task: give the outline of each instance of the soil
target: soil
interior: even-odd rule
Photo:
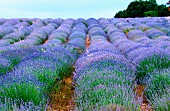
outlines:
[[[47,111],[74,111],[74,108],[75,104],[73,99],[74,93],[74,89],[72,81],[73,81],[72,78],[73,77],[69,77],[67,78],[63,78],[65,79],[61,81],[56,84],[60,84],[60,85],[59,89],[53,90],[51,93],[51,100]]]
[[[62,81],[55,83],[60,85],[58,89],[54,89],[51,93],[51,100],[48,107],[47,111],[74,111],[75,104],[73,98],[74,94],[74,90],[75,90],[73,86],[73,78],[72,76],[70,77],[64,78]],[[90,43],[90,39],[88,34],[86,40],[86,47],[89,47]],[[67,38],[66,43],[70,40],[68,39]]]
[[[65,42],[62,44],[67,43],[70,41],[68,38],[67,38]]]
[[[86,47],[89,47],[90,45],[90,40],[89,35],[87,35],[86,40]]]
[[[46,39],[44,43],[47,43],[49,41],[47,40]]]
[[[141,111],[153,111],[153,109],[150,105],[149,102],[145,96],[144,93],[145,86],[141,85],[137,85],[134,90],[136,92],[137,98],[136,96],[137,100],[137,101],[141,101],[142,99],[142,102],[140,108]]]

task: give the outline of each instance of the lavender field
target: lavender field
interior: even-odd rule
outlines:
[[[46,19],[29,19],[25,18],[19,19],[0,19],[0,111],[39,111],[54,110],[53,108],[49,108],[52,99],[51,94],[54,90],[59,90],[60,86],[59,81],[61,81],[68,77],[71,77],[71,84],[73,88],[73,94],[71,96],[74,103],[73,108],[69,111],[154,111],[170,111],[170,20],[167,18],[160,18],[152,17],[150,18],[112,18],[108,19],[104,18],[95,19],[93,18],[85,19],[81,18],[77,19],[63,19],[59,18],[53,19],[48,18]],[[60,111],[58,108],[54,111]]]

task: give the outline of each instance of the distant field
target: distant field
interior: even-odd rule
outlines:
[[[39,18],[31,19],[24,18],[20,19],[0,19],[0,111],[40,111],[53,110],[57,111],[60,110],[53,107],[61,102],[59,96],[55,97],[53,93],[61,89],[65,89],[67,90],[61,93],[66,95],[62,98],[65,102],[74,101],[72,108],[72,110],[79,111],[145,111],[149,110],[162,111],[170,111],[170,19],[168,18],[112,18],[108,19],[104,18],[94,19],[95,18],[83,19],[63,19],[59,18],[53,19],[37,19]],[[69,89],[59,83],[65,80],[64,84],[70,83],[71,93],[64,94]]]

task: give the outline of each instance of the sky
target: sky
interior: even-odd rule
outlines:
[[[123,10],[127,8],[128,4],[135,0],[0,0],[0,18],[64,18],[62,19],[69,18],[91,18],[89,17],[98,18],[102,17],[107,18],[113,18],[117,11]],[[157,3],[160,4],[164,4],[168,2],[168,0],[157,0]]]

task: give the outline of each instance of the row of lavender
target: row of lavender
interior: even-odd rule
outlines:
[[[9,70],[16,64],[24,57],[28,56],[32,53],[41,51],[37,48],[26,48],[30,46],[31,46],[32,41],[34,41],[35,41],[37,37],[38,38],[42,37],[39,32],[45,33],[45,30],[43,31],[44,30],[37,32],[39,29],[36,29],[41,26],[42,26],[43,23],[39,23],[39,22],[37,23],[32,25],[25,28],[21,28],[24,30],[25,29],[30,29],[35,30],[31,35],[30,37],[28,36],[30,39],[32,36],[32,40],[31,39],[23,42],[17,42],[13,44],[5,46],[4,47],[1,43],[2,46],[0,47],[1,57],[5,58],[3,59],[1,59],[1,63],[0,68],[1,69],[0,74],[4,74],[5,73]],[[19,32],[17,31],[15,32],[14,32],[10,34],[8,34],[5,36],[3,37],[7,37],[7,36],[11,38],[11,40],[19,38],[17,33]],[[2,39],[0,41],[2,43],[6,40]],[[4,29],[3,27],[2,30]],[[8,38],[7,41],[9,40]]]
[[[141,84],[146,86],[145,92],[144,92],[151,104],[154,109],[159,111],[160,110],[169,110],[170,108],[169,100],[170,96],[169,88],[170,84],[170,76],[169,72],[170,62],[170,55],[168,47],[169,47],[169,42],[168,38],[170,37],[168,31],[164,32],[155,28],[151,28],[150,26],[144,25],[145,26],[145,30],[142,29],[143,25],[140,21],[144,22],[141,19],[130,19],[127,21],[121,20],[118,22],[116,24],[114,18],[109,21],[105,19],[100,19],[99,21],[102,26],[104,27],[106,32],[107,32],[109,40],[116,46],[135,67],[136,74],[136,80],[137,84]],[[167,20],[163,18],[159,18],[155,24],[165,24],[161,26],[168,29],[166,30],[169,30],[169,24]],[[153,21],[152,25],[156,21],[152,20]],[[145,21],[146,24],[148,22],[146,21]],[[143,19],[146,20],[148,19]]]
[[[45,31],[50,33],[46,33],[48,37],[48,41],[46,43],[37,46],[35,45],[31,47],[18,49],[3,50],[1,53],[1,65],[0,88],[0,110],[22,110],[20,111],[27,110],[46,110],[49,100],[49,94],[56,81],[56,80],[60,80],[64,77],[70,74],[73,70],[73,66],[78,56],[82,53],[85,48],[86,31],[86,27],[83,23],[83,19],[74,20],[72,19],[68,19],[60,22],[62,23],[55,29],[55,27],[51,28],[52,27],[51,23],[38,29],[34,29],[38,31],[34,31],[27,37],[32,37],[32,40],[45,37],[43,34]],[[56,20],[55,24],[60,21]]]
[[[80,23],[75,26],[73,30],[75,32],[70,35],[70,34],[71,32],[71,27],[68,23],[64,21],[62,23],[62,19],[55,19],[48,23],[46,19],[46,23],[47,25],[40,28],[38,28],[39,24],[43,24],[44,23],[39,21],[39,22],[30,26],[25,28],[26,29],[30,29],[28,28],[35,30],[28,36],[26,36],[25,40],[20,41],[22,42],[17,42],[13,44],[5,46],[0,47],[1,56],[6,58],[8,60],[2,59],[1,58],[1,62],[0,69],[1,69],[0,74],[6,73],[6,71],[10,69],[21,59],[26,56],[29,56],[31,53],[44,51],[48,48],[51,47],[55,47],[59,46],[67,41],[68,37],[70,36],[70,39],[73,38],[73,39],[80,35],[80,37],[85,38],[86,36],[85,30],[84,30],[78,27],[82,26],[82,28],[85,28],[85,26],[81,24]],[[11,36],[11,39],[15,39],[19,36],[16,35],[15,36]],[[76,29],[80,29],[84,31],[82,31],[80,32]],[[45,40],[47,41],[43,44],[40,43],[42,43],[45,41]],[[14,35],[12,34],[14,33],[10,34],[8,35]],[[0,40],[0,42],[2,41],[4,40]],[[42,19],[41,21],[43,21]],[[74,35],[75,37],[73,37]],[[37,48],[34,48],[35,47]]]
[[[0,47],[0,72],[1,78],[0,82],[1,104],[1,108],[8,108],[20,106],[21,109],[32,109],[43,110],[48,100],[48,94],[56,79],[61,79],[72,71],[72,67],[78,56],[85,48],[86,31],[88,32],[91,43],[90,47],[86,49],[85,53],[77,60],[75,67],[76,71],[74,77],[76,83],[75,100],[77,104],[76,110],[113,110],[117,109],[126,110],[139,110],[139,103],[135,100],[134,83],[146,85],[145,94],[155,110],[166,110],[170,109],[169,101],[170,93],[169,88],[170,79],[169,68],[170,64],[169,55],[169,32],[170,26],[168,22],[165,18],[153,18],[149,19],[145,18],[141,19],[137,18],[133,19],[107,19],[101,18],[97,20],[92,18],[87,20],[81,19],[68,19],[64,20],[60,19],[34,19],[0,20],[1,35],[0,44],[2,44]],[[8,32],[8,27],[14,31]]]
[[[154,110],[162,111],[163,110],[170,110],[170,103],[170,74],[169,70],[170,64],[169,41],[170,35],[169,37],[170,25],[166,18],[158,18],[153,20],[152,25],[148,25],[150,21],[150,19],[117,19],[109,19],[101,18],[97,20],[93,19],[88,19],[86,22],[88,26],[87,30],[90,38],[91,44],[84,54],[77,60],[75,67],[76,71],[74,77],[76,83],[75,100],[77,104],[76,110],[130,110],[139,110],[139,106],[143,100],[139,101],[139,104],[134,98],[135,94],[133,90],[135,86],[133,85],[141,84],[146,87],[144,92],[147,98]],[[161,25],[159,28],[153,25],[154,23]],[[110,41],[111,43],[107,42]]]
[[[23,48],[35,45],[38,45],[44,43],[44,42],[52,32],[53,31],[60,25],[61,25],[62,21],[61,19],[56,20],[60,22],[56,23],[55,24],[55,20],[46,19],[44,20],[38,19],[30,22],[32,23],[26,26],[21,26],[13,32],[5,32],[5,28],[6,29],[10,27],[2,27],[1,34],[2,35],[3,33],[2,39],[0,41],[1,51],[9,49],[16,49]],[[13,27],[12,26],[9,28],[13,28],[15,27],[15,24]],[[24,22],[19,23],[20,24]],[[6,47],[3,47],[4,46]]]
[[[77,104],[75,110],[81,111],[86,110],[90,111],[95,110],[93,111],[104,110],[104,111],[111,110],[139,110],[139,106],[135,100],[135,94],[133,91],[133,84],[134,72],[130,69],[132,69],[132,67],[124,55],[112,44],[108,42],[106,33],[104,32],[102,27],[99,25],[97,20],[93,19],[89,19],[85,22],[87,22],[88,26],[87,30],[89,35],[91,44],[90,45],[86,50],[84,54],[80,56],[76,63],[75,68],[74,80],[76,81],[75,92],[75,101]]]

